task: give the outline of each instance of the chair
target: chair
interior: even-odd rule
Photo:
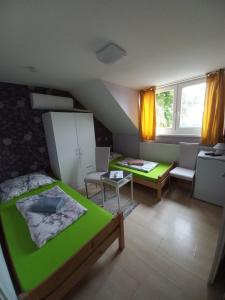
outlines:
[[[90,183],[99,184],[101,188],[102,193],[103,191],[103,186],[101,180],[101,176],[106,173],[108,172],[109,159],[110,155],[110,147],[96,147],[95,153],[96,159],[96,171],[87,174],[84,179],[86,192],[87,197],[88,199],[88,191],[87,184]]]
[[[192,182],[192,189],[193,187],[195,172],[196,160],[199,150],[199,144],[197,143],[180,143],[180,154],[178,167],[175,168],[170,171],[170,176],[175,178],[182,179],[187,181]]]

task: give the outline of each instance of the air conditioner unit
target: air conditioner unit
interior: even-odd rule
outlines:
[[[73,99],[68,97],[64,97],[49,95],[34,93],[32,93],[31,96],[31,105],[33,109],[47,110],[51,110],[55,111],[60,110],[69,111],[73,111],[73,105],[74,107],[73,100]]]

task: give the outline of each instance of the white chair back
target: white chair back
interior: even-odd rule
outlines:
[[[99,172],[108,172],[109,159],[110,155],[110,147],[96,147],[96,171]]]
[[[199,143],[189,143],[181,142],[180,145],[180,150],[179,163],[179,167],[185,168],[188,169],[195,170],[197,156],[199,151]]]

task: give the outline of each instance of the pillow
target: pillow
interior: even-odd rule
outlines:
[[[55,213],[59,213],[61,209],[64,205],[65,203],[63,198],[61,197],[43,197],[45,198],[41,198],[29,208],[31,212],[44,213],[51,213],[51,214]]]
[[[132,159],[128,161],[128,165],[132,165],[143,166],[144,165],[144,161],[139,159]]]
[[[37,188],[41,186],[53,183],[55,180],[48,176],[40,173],[34,173],[22,176],[7,180],[0,184],[0,198],[2,202],[6,202],[13,198],[14,197],[21,195],[27,192]]]
[[[123,155],[115,152],[111,152],[110,155],[110,160],[109,158],[110,161],[123,157]]]
[[[52,178],[44,174],[40,173],[32,173],[27,176],[29,176],[28,185],[28,191],[32,190],[44,185],[50,184],[56,181]]]

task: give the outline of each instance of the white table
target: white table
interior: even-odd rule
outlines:
[[[104,207],[105,195],[105,188],[104,184],[106,184],[115,187],[117,196],[118,204],[118,210],[121,211],[120,202],[120,194],[119,189],[123,186],[130,182],[131,184],[131,199],[133,202],[133,174],[130,173],[125,171],[121,171],[123,172],[123,178],[110,178],[110,172],[108,172],[101,176],[101,179],[103,187],[103,205]],[[118,171],[120,171],[119,169]]]

